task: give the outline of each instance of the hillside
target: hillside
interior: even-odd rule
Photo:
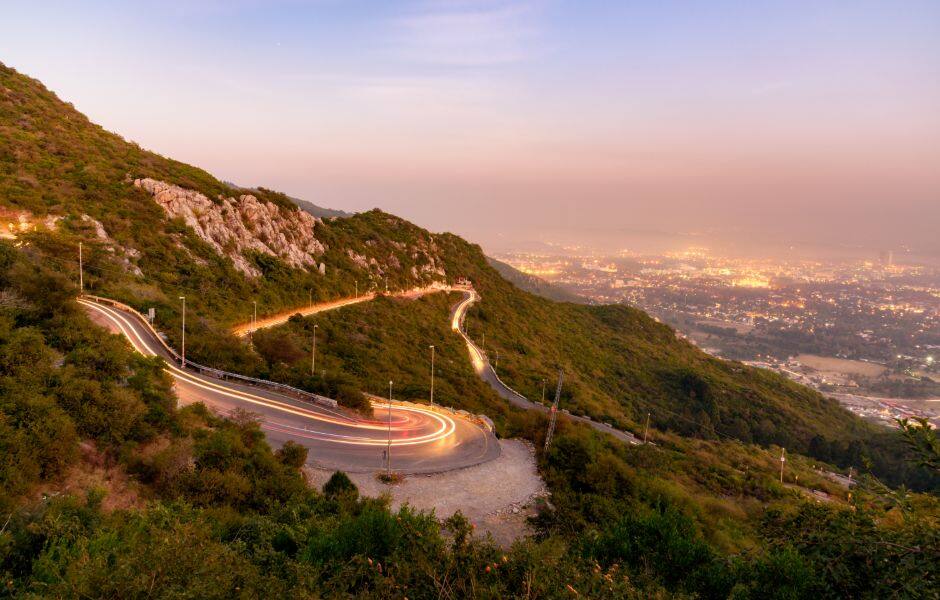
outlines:
[[[563,288],[548,282],[538,277],[524,273],[506,263],[487,256],[488,263],[505,279],[522,290],[556,302],[563,302],[586,303],[585,299]]]
[[[308,201],[291,197],[291,200],[298,205],[301,209],[315,217],[323,219],[332,218],[343,218],[351,216],[354,214],[341,210],[322,207]]]
[[[888,468],[875,430],[822,396],[773,374],[707,356],[640,311],[620,306],[588,306],[554,302],[522,291],[500,275],[478,247],[450,234],[436,234],[377,210],[325,222],[299,210],[289,197],[269,190],[233,190],[204,171],[149,152],[97,126],[36,82],[4,66],[0,71],[3,94],[0,110],[0,205],[36,224],[28,252],[40,253],[74,279],[78,241],[85,243],[85,290],[115,297],[143,309],[156,307],[157,323],[176,342],[180,294],[188,297],[189,322],[188,350],[194,360],[251,374],[266,374],[271,366],[249,346],[227,333],[231,324],[249,320],[255,301],[261,314],[372,289],[400,289],[469,276],[484,299],[467,318],[468,333],[480,341],[485,331],[491,356],[500,351],[500,373],[508,383],[532,399],[540,396],[542,378],[553,379],[558,368],[566,372],[563,402],[570,410],[638,430],[648,412],[655,427],[703,437],[723,436],[763,444],[777,444],[844,464],[860,464],[863,454],[871,455],[892,479],[905,475]]]
[[[0,243],[0,571],[5,596],[28,597],[447,597],[619,598],[926,597],[936,588],[937,504],[935,496],[894,493],[866,480],[851,493],[822,477],[814,460],[792,453],[785,482],[778,482],[779,446],[856,466],[869,454],[885,479],[929,487],[929,478],[904,460],[900,438],[871,428],[812,391],[765,372],[709,358],[637,309],[557,303],[518,289],[490,264],[480,248],[451,234],[434,234],[379,209],[327,221],[300,210],[286,195],[263,189],[233,188],[199,169],[156,155],[101,129],[38,83],[0,64],[0,214],[6,221]],[[383,499],[363,499],[345,476],[337,473],[321,491],[310,489],[300,471],[308,450],[293,443],[273,452],[251,414],[221,420],[199,404],[180,410],[160,362],[136,356],[122,340],[93,325],[76,304],[79,242],[83,248],[84,289],[156,311],[156,325],[178,345],[181,294],[187,301],[187,354],[198,361],[316,389],[381,391],[392,376],[402,398],[427,398],[427,344],[438,344],[438,400],[493,416],[499,435],[523,437],[537,446],[539,470],[553,494],[532,523],[538,535],[506,551],[473,536],[460,515],[443,522],[407,509],[392,513]],[[636,430],[650,412],[654,445],[631,447],[561,418],[553,446],[544,451],[545,416],[510,408],[476,377],[446,317],[455,298],[439,294],[412,301],[387,297],[256,333],[253,342],[233,336],[231,326],[249,319],[255,302],[261,315],[359,292],[451,282],[469,276],[482,298],[467,320],[469,334],[500,354],[499,375],[533,399],[560,366],[567,374],[562,406]],[[305,369],[312,324],[319,326],[322,374],[310,376]]]

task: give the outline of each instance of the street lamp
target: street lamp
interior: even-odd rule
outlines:
[[[495,361],[494,372],[497,376],[498,378],[498,371],[499,353],[498,349],[496,350]]]
[[[319,325],[315,324],[313,330],[312,358],[311,367],[311,374],[315,376],[315,368],[316,346],[316,334],[318,326]]]
[[[253,311],[252,326],[251,330],[252,336],[253,338],[253,333],[256,327],[257,321],[257,301],[253,301]]]
[[[185,296],[180,296],[179,298],[182,302],[182,329],[181,352],[181,367],[185,368],[186,365],[185,360],[185,323],[186,311]]]
[[[390,464],[391,460],[391,422],[392,416],[391,412],[392,408],[392,391],[393,381],[389,379],[389,393],[388,416],[388,437],[386,457],[387,457],[387,480],[391,478]]]
[[[430,344],[431,356],[431,374],[430,397],[430,404],[433,405],[434,403],[434,393],[435,357],[435,346]]]

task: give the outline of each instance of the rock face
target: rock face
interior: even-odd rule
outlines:
[[[270,202],[262,202],[252,195],[243,195],[237,198],[224,198],[214,202],[201,193],[147,178],[135,180],[134,185],[151,193],[170,218],[180,218],[221,255],[231,258],[236,268],[250,277],[260,276],[260,272],[245,256],[246,252],[255,251],[279,258],[292,267],[321,269],[316,258],[327,250],[314,236],[314,230],[320,220],[301,210],[285,210]]]
[[[114,255],[119,258],[121,264],[125,270],[139,276],[143,276],[143,273],[134,261],[138,260],[142,254],[136,249],[122,246],[110,237],[102,223],[84,213],[80,219],[81,223],[94,231],[95,235],[102,244],[106,251]]]

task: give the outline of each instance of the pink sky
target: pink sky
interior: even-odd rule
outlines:
[[[781,242],[834,242],[879,247],[940,246],[940,5],[929,2],[846,2],[656,3],[471,0],[384,2],[109,2],[14,7],[7,10],[8,34],[0,38],[0,60],[41,80],[102,125],[159,152],[203,167],[220,177],[246,186],[265,185],[322,205],[351,210],[381,207],[436,230],[452,230],[488,245],[511,239],[548,239],[560,230],[701,230],[720,236],[770,236]]]

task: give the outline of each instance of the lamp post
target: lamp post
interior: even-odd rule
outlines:
[[[389,379],[389,393],[388,416],[388,437],[386,457],[387,457],[387,472],[386,476],[390,481],[391,475],[390,465],[391,461],[391,420],[392,416],[391,412],[392,408],[392,391],[393,381]]]
[[[82,246],[82,242],[79,242],[79,265],[80,287],[80,294],[83,295],[84,286],[83,285],[83,263]]]
[[[253,301],[253,311],[252,326],[251,330],[252,336],[253,338],[253,333],[257,325],[257,301]]]
[[[315,369],[316,347],[316,334],[318,326],[319,325],[315,324],[313,330],[312,358],[311,367],[311,374],[315,376]]]
[[[357,300],[359,296],[358,287],[358,282],[357,280],[353,283],[355,283],[355,298],[357,298]]]
[[[430,404],[433,405],[434,403],[434,386],[435,364],[435,345],[430,345],[431,355],[431,374],[430,397]]]
[[[185,296],[180,296],[179,298],[182,302],[182,327],[181,350],[181,367],[185,368],[186,364],[185,357],[185,325],[186,311]]]
[[[498,349],[496,350],[495,361],[494,372],[497,376],[498,378],[498,371],[499,353]]]

